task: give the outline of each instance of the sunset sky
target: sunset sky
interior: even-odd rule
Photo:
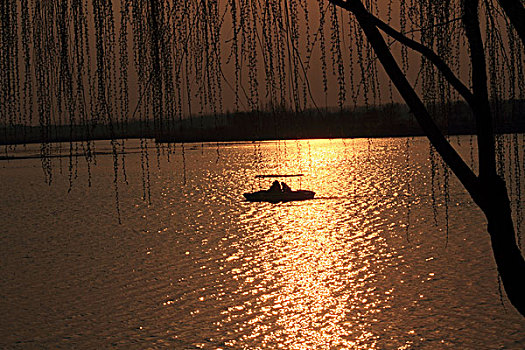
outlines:
[[[104,114],[108,111],[99,105],[107,103],[112,118],[141,117],[150,118],[161,112],[166,118],[177,118],[193,115],[241,110],[273,109],[281,106],[294,110],[317,107],[351,107],[402,101],[376,59],[353,16],[323,0],[258,2],[234,1],[202,2],[198,1],[182,2],[160,1],[154,11],[148,6],[149,2],[109,2],[84,0],[60,5],[49,2],[12,2],[9,25],[3,26],[3,90],[14,95],[4,115],[17,115],[16,110],[24,110],[19,122],[35,124],[39,118],[51,122],[63,122],[69,118],[65,110],[79,111],[79,104],[98,105],[100,110],[87,113]],[[410,37],[423,42],[440,54],[466,85],[470,85],[467,45],[463,36],[457,1],[449,6],[434,4],[431,8],[416,1],[398,2],[384,0],[370,2],[369,6],[376,15]],[[437,97],[438,86],[448,86],[440,81],[441,77],[431,65],[422,65],[421,57],[391,39],[386,38],[398,62],[425,101],[431,103],[460,99],[453,92],[445,97]],[[501,59],[487,63],[501,75],[512,74],[514,62]],[[510,82],[504,78],[497,93],[506,99],[516,81]],[[492,50],[499,41],[490,31],[485,31],[487,50]],[[489,20],[500,21],[500,17],[482,17],[482,28],[486,27]],[[160,102],[159,109],[147,111]],[[503,29],[498,35],[506,37],[507,33]]]

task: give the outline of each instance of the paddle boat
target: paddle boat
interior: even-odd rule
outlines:
[[[243,195],[248,201],[255,202],[268,202],[273,203],[295,201],[313,199],[315,195],[315,191],[303,190],[293,190],[284,182],[280,183],[276,179],[269,189],[248,193],[244,193]],[[255,177],[281,177],[304,176],[301,174],[296,175],[258,175]]]

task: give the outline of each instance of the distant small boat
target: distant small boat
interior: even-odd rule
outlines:
[[[315,192],[307,190],[298,190],[294,191],[290,189],[290,187],[283,182],[282,185],[282,189],[278,181],[274,181],[269,190],[262,190],[250,193],[244,193],[243,195],[248,201],[255,202],[269,202],[273,203],[306,200],[314,198]],[[271,174],[269,175],[256,175],[256,178],[264,178],[287,177],[300,177],[304,174],[285,175],[279,174]]]
[[[315,191],[304,190],[300,190],[288,192],[276,192],[264,190],[250,193],[244,193],[243,195],[248,201],[255,202],[269,202],[273,203],[295,201],[313,199],[315,195]]]

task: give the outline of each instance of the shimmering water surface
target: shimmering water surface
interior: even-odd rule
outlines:
[[[40,160],[30,158],[0,162],[0,220],[2,224],[0,264],[0,348],[82,348],[267,349],[519,349],[525,348],[525,322],[499,294],[497,275],[482,214],[452,176],[449,184],[450,203],[445,205],[443,170],[436,176],[434,193],[431,189],[431,166],[427,141],[418,137],[409,142],[407,154],[406,138],[373,140],[326,140],[194,145],[176,146],[172,152],[161,148],[158,164],[154,147],[149,156],[150,204],[142,200],[143,190],[141,155],[136,143],[129,142],[125,164],[129,185],[118,182],[122,224],[118,225],[113,187],[113,160],[111,155],[98,155],[89,189],[86,164],[79,159],[77,179],[68,194],[68,158],[53,158],[54,175],[51,187],[44,183]],[[304,173],[302,178],[286,180],[290,187],[315,190],[315,200],[276,204],[244,202],[241,193],[269,186],[272,180],[257,180],[255,174]],[[17,156],[38,154],[38,146],[28,146],[12,153]],[[469,137],[462,137],[458,147],[469,161]],[[101,141],[96,150],[109,150],[109,145]]]

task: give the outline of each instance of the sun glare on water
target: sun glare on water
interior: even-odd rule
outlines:
[[[357,202],[348,203],[348,184],[344,185],[328,172],[334,172],[334,162],[352,160],[351,147],[319,147],[324,140],[297,143],[287,143],[286,148],[301,147],[301,152],[289,152],[290,156],[285,159],[265,157],[264,162],[266,172],[284,174],[305,173],[304,179],[287,180],[294,188],[300,186],[304,189],[317,190],[318,199],[301,202],[274,204],[256,204],[240,219],[252,228],[247,231],[242,252],[232,257],[242,266],[235,278],[240,279],[239,291],[251,297],[225,312],[226,319],[218,324],[218,329],[231,328],[233,323],[242,336],[227,343],[232,346],[238,343],[260,344],[261,348],[276,347],[291,349],[326,348],[330,347],[376,349],[375,334],[370,331],[369,322],[383,308],[388,308],[391,290],[381,291],[372,285],[383,278],[381,268],[373,261],[393,255],[380,235],[377,222],[361,215],[355,215],[355,210],[368,204],[368,197],[363,197]],[[269,331],[269,324],[274,324]]]

